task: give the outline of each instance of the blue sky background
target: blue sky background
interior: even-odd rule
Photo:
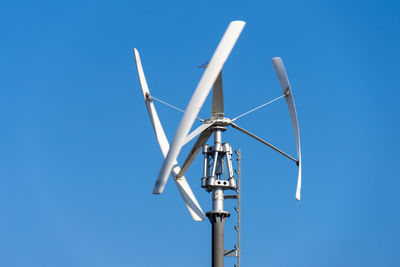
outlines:
[[[400,266],[399,161],[399,117],[400,7],[398,1],[366,1],[77,1],[22,1],[2,2],[0,10],[0,251],[0,267],[51,266],[210,266],[210,223],[192,221],[171,179],[163,195],[155,196],[150,193],[163,160],[145,110],[134,63],[132,50],[135,46],[140,52],[152,95],[184,109],[203,72],[198,66],[209,60],[230,20],[244,19],[247,24],[224,69],[225,108],[227,117],[231,118],[280,95],[281,90],[270,61],[275,55],[283,58],[294,92],[299,119],[303,152],[303,194],[301,203],[295,202],[296,167],[287,159],[247,137],[230,129],[223,138],[243,151],[243,193],[242,266]],[[294,155],[295,145],[286,103],[282,100],[240,119],[237,123]],[[200,188],[201,160],[196,160],[186,176],[205,212],[210,209],[210,196]],[[182,114],[163,105],[156,105],[168,137],[172,138]],[[233,215],[226,225],[226,248],[233,247],[235,233],[232,226],[236,219]],[[205,118],[210,114],[209,100],[199,115]],[[226,259],[226,266],[233,266],[233,259]],[[226,208],[232,212],[232,204],[227,201]],[[184,161],[186,148],[178,161]]]

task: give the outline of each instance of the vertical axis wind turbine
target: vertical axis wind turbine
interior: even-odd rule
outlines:
[[[184,175],[197,155],[201,150],[203,155],[203,176],[201,180],[201,187],[212,194],[212,210],[206,213],[212,225],[212,267],[220,267],[224,266],[224,222],[230,216],[229,212],[224,211],[224,191],[229,190],[238,191],[232,164],[232,148],[229,143],[222,143],[222,133],[230,126],[268,146],[296,163],[298,167],[298,179],[295,199],[300,200],[301,178],[301,155],[299,131],[297,116],[292,92],[282,60],[277,57],[273,58],[272,62],[282,88],[283,95],[246,113],[231,119],[224,117],[224,109],[222,75],[222,69],[241,33],[245,25],[244,21],[233,21],[229,25],[206,68],[184,113],[171,144],[168,142],[154,106],[153,99],[157,99],[151,96],[144,74],[138,50],[134,49],[136,63],[139,79],[149,116],[161,150],[165,159],[161,168],[153,190],[153,194],[161,194],[164,189],[170,174],[171,174],[185,203],[192,217],[196,221],[205,220],[205,215],[190,188]],[[234,123],[237,119],[257,109],[284,97],[288,106],[295,137],[297,152],[297,160],[278,148]],[[189,133],[207,97],[213,88],[211,114],[210,119],[202,120],[203,124]],[[181,167],[178,164],[177,159],[182,147],[197,136],[198,137]],[[212,146],[205,144],[212,134],[215,142]],[[229,179],[224,179],[224,170],[223,166],[227,166],[225,175]]]

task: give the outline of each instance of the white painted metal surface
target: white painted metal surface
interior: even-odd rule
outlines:
[[[201,125],[185,137],[184,145],[191,141],[194,138],[208,128],[216,122],[214,121],[210,121],[206,122]]]
[[[135,60],[142,91],[146,105],[151,122],[159,144],[162,153],[165,159],[169,150],[169,144],[155,108],[148,87],[142,66],[139,53],[136,48],[134,50]],[[174,168],[172,169],[172,173],[177,187],[183,199],[186,206],[192,217],[196,221],[201,221],[205,219],[205,215],[200,206],[190,187],[187,182],[186,178],[183,176],[178,179],[177,176],[180,171],[177,161],[175,160],[173,163]]]
[[[207,129],[203,131],[194,144],[185,161],[178,175],[177,176],[178,178],[184,175],[190,166],[197,155],[200,151],[211,135],[213,130]]]
[[[158,194],[162,193],[165,187],[169,174],[174,166],[176,160],[195,119],[198,114],[212,87],[222,69],[223,66],[235,44],[239,36],[245,25],[245,22],[241,21],[232,21],[229,25],[213,56],[210,61],[189,103],[176,132],[169,151],[164,161],[154,188],[153,193]]]
[[[222,75],[222,71],[221,71],[216,80],[213,87],[212,106],[212,111],[211,111],[214,116],[218,115],[223,117],[224,111],[224,105],[223,90]]]
[[[279,56],[272,58],[272,63],[282,88],[289,110],[295,137],[297,150],[298,170],[298,179],[296,193],[296,199],[300,201],[301,181],[302,176],[301,157],[300,136],[297,115],[295,105],[291,88],[282,60]]]

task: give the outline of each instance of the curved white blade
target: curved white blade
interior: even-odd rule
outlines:
[[[199,152],[200,150],[207,141],[212,133],[212,130],[208,129],[207,129],[205,130],[204,130],[196,141],[188,155],[183,165],[182,164],[182,168],[177,176],[178,177],[180,177],[184,175]]]
[[[198,135],[215,123],[215,121],[210,121],[212,122],[205,122],[197,128],[192,132],[186,136],[184,143],[184,145],[185,145]]]
[[[141,63],[140,57],[137,49],[134,49],[136,64],[139,78],[143,94],[148,112],[151,122],[159,144],[164,158],[165,158],[168,152],[169,148],[169,143],[167,139],[154,106],[148,87],[143,70]],[[178,179],[176,178],[178,173],[180,172],[180,169],[176,161],[174,162],[175,168],[171,171],[178,189],[184,201],[187,208],[192,216],[193,220],[197,221],[201,221],[205,219],[205,216],[198,202],[186,180],[183,176]]]
[[[236,42],[245,24],[243,21],[235,21],[230,23],[214,54],[209,63],[188,105],[176,132],[167,156],[162,166],[153,191],[154,194],[158,194],[162,193],[166,184],[169,175],[184,143],[185,139],[193,124],[195,119],[208,95],[232,49]]]
[[[142,91],[148,112],[150,119],[160,147],[162,152],[165,157],[168,152],[169,148],[169,143],[162,127],[157,113],[155,109],[154,104],[151,98],[147,83],[142,66],[139,53],[137,49],[134,49],[134,53],[136,62],[137,70]]]
[[[296,194],[296,198],[299,202],[300,198],[301,184],[301,170],[302,172],[301,163],[301,155],[300,138],[298,122],[296,110],[292,92],[288,78],[281,58],[279,57],[272,58],[272,63],[282,88],[282,90],[285,95],[285,97],[289,110],[295,137],[297,150],[298,164],[299,169],[298,170],[298,180]]]
[[[222,117],[223,119],[224,113],[224,107],[223,94],[222,75],[222,71],[221,71],[218,76],[215,82],[213,87],[212,106],[212,114],[215,118]]]

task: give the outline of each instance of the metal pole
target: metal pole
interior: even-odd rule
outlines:
[[[216,212],[212,211],[206,213],[212,225],[212,267],[224,267],[224,225],[226,218],[230,216],[229,212],[224,211]]]
[[[206,213],[212,225],[212,267],[224,267],[224,224],[226,220],[230,215],[230,213],[224,210],[224,192],[222,188],[214,188],[212,191],[212,211]],[[222,148],[221,143],[221,130],[217,128],[214,132],[214,145],[216,151],[221,151]],[[216,152],[213,165],[215,165],[218,160],[218,153]],[[213,166],[213,171],[211,176],[215,176],[215,166]]]
[[[212,224],[212,266],[215,267],[223,267],[224,265],[224,225],[223,218],[219,216],[215,216],[215,220]]]

